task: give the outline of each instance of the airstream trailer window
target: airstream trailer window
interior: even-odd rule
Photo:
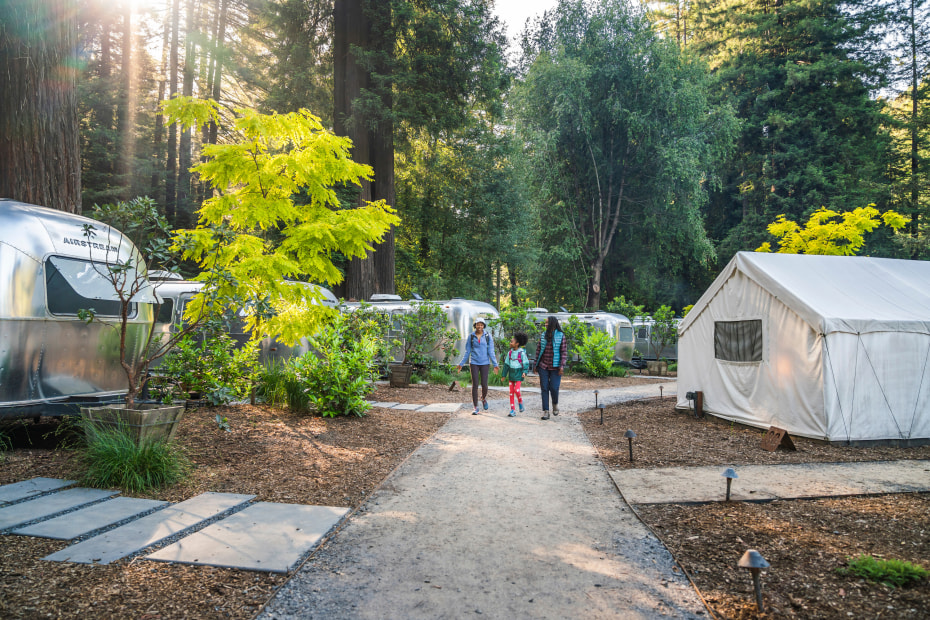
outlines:
[[[641,326],[638,331],[637,338],[643,339],[647,339],[649,338],[648,329],[647,327],[643,326]]]
[[[633,340],[633,328],[630,326],[623,326],[621,325],[619,329],[619,335],[621,342],[629,342]]]
[[[46,259],[46,286],[48,309],[52,314],[63,315],[76,315],[79,310],[93,308],[98,316],[120,316],[120,302],[111,282],[103,275],[107,266],[82,260],[53,256]],[[135,316],[137,308],[135,302],[129,306],[129,316]]]
[[[168,324],[172,324],[174,315],[173,311],[174,301],[170,298],[164,298],[158,312],[156,323]]]
[[[742,362],[761,362],[763,345],[762,320],[747,320],[743,321],[721,321],[715,322],[714,336],[715,358],[723,361]]]

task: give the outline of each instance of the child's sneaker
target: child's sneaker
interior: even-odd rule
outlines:
[[[515,417],[516,415],[516,414],[515,410],[511,409],[508,415],[510,417]]]
[[[524,412],[524,406],[522,402],[520,402],[519,405],[519,410],[520,412]]]

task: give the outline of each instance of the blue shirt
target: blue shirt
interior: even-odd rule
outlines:
[[[459,363],[460,366],[464,366],[470,360],[470,364],[477,365],[485,365],[490,364],[496,368],[498,365],[494,348],[494,342],[490,335],[485,331],[479,339],[473,331],[466,340],[466,347],[463,357]]]

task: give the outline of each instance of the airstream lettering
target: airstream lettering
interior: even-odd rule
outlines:
[[[7,199],[0,199],[0,417],[14,417],[76,413],[83,402],[119,402],[126,393],[126,377],[119,361],[119,297],[106,275],[108,264],[131,261],[144,270],[140,255],[129,239],[107,225],[88,218]],[[131,358],[140,355],[154,317],[155,294],[149,287],[136,294],[130,313],[126,347]],[[80,310],[93,308],[98,320],[87,324],[77,317]]]

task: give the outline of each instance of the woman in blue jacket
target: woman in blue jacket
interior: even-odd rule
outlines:
[[[477,319],[473,325],[474,330],[467,339],[464,355],[457,368],[460,372],[466,361],[470,363],[472,386],[472,395],[474,407],[473,415],[478,415],[479,411],[478,404],[478,384],[480,379],[482,390],[481,400],[484,410],[488,409],[487,399],[489,370],[492,365],[495,372],[498,372],[498,364],[495,353],[493,338],[485,331],[486,325],[483,319]]]
[[[536,363],[536,368],[540,381],[543,415],[541,419],[546,420],[550,419],[549,408],[549,399],[551,395],[554,416],[558,414],[558,396],[563,367],[567,357],[567,342],[556,317],[548,316],[546,331],[541,335]]]

